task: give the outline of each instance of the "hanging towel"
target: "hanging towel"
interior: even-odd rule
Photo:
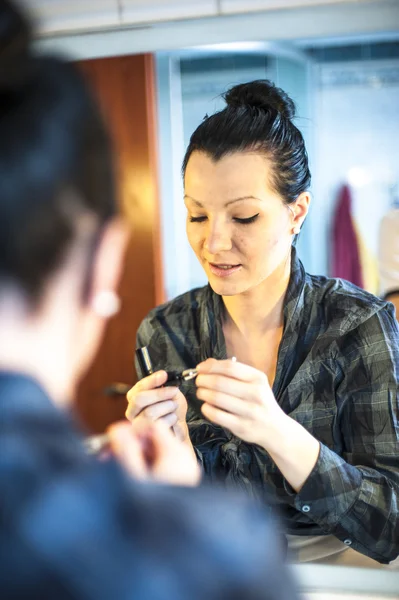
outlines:
[[[332,265],[331,263],[332,276],[344,279],[351,282],[359,287],[363,287],[363,281],[357,237],[351,214],[351,195],[348,185],[343,185],[337,199],[337,204],[333,221],[332,236]]]

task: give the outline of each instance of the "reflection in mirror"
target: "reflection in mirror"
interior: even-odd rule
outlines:
[[[392,312],[377,297],[385,294],[379,271],[380,227],[384,216],[397,209],[399,176],[397,135],[399,130],[399,37],[389,34],[367,39],[338,38],[275,43],[226,44],[157,54],[157,61],[164,265],[167,297],[172,302],[141,326],[144,342],[152,327],[171,327],[193,363],[211,357],[222,359],[233,355],[257,371],[235,371],[232,378],[247,382],[259,372],[266,372],[279,406],[290,416],[279,432],[282,447],[289,431],[289,446],[282,449],[244,429],[236,396],[222,367],[213,367],[222,379],[223,400],[219,400],[210,380],[198,381],[198,392],[188,387],[181,389],[188,402],[188,420],[193,442],[215,479],[217,468],[204,447],[217,435],[222,441],[211,448],[223,465],[224,475],[249,491],[279,505],[288,530],[290,556],[294,562],[391,570],[399,569],[398,513],[390,509],[399,499],[398,396],[399,334]],[[259,289],[230,287],[215,268],[206,269],[206,261],[224,262],[223,270],[236,263],[243,240],[246,250],[259,233],[267,236],[267,226],[234,236],[226,223],[239,216],[222,209],[238,189],[241,195],[256,195],[259,168],[237,147],[225,145],[221,156],[212,154],[212,142],[206,145],[206,136],[213,136],[214,146],[224,142],[209,126],[203,136],[198,134],[182,180],[179,173],[192,133],[213,114],[226,108],[222,95],[234,85],[266,78],[282,89],[295,101],[297,117],[292,121],[304,137],[312,175],[312,203],[294,253],[290,281],[287,294],[273,295],[277,280],[265,278]],[[172,360],[174,368],[187,366],[177,352],[178,344],[167,338],[159,365]],[[270,205],[273,186],[268,186],[267,169],[276,167],[265,153],[264,196]],[[334,283],[321,277],[311,278],[302,274],[299,258],[308,273],[340,279]],[[171,300],[190,289],[207,285],[206,291]],[[209,402],[204,411],[214,427],[204,422],[197,399]],[[244,117],[237,117],[246,150]],[[260,403],[274,400],[265,389]],[[298,464],[302,462],[302,481],[297,485]],[[245,401],[248,406],[251,391],[247,385]],[[211,236],[225,237],[218,245]]]

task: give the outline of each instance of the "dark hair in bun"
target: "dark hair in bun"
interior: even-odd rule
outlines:
[[[9,282],[23,289],[33,306],[38,302],[48,277],[59,267],[68,249],[76,238],[78,224],[83,213],[95,216],[100,231],[103,223],[116,213],[116,206],[111,148],[108,136],[98,109],[77,69],[70,63],[55,57],[35,56],[30,49],[31,28],[28,20],[10,1],[0,0],[0,277],[0,288]],[[88,254],[95,240],[87,240]]]
[[[250,83],[236,85],[223,95],[227,105],[235,108],[246,107],[258,108],[265,111],[274,110],[290,120],[295,117],[295,104],[288,95],[281,89],[276,87],[273,83],[263,80],[257,80]]]
[[[183,161],[183,176],[191,154],[195,151],[204,152],[216,161],[231,153],[253,150],[263,153],[271,160],[273,167],[273,179],[272,184],[277,192],[287,204],[294,202],[301,193],[309,189],[311,177],[308,164],[308,158],[303,137],[301,133],[292,121],[295,115],[295,104],[286,93],[267,80],[258,80],[234,86],[223,95],[227,105],[225,109],[205,119],[193,133]]]

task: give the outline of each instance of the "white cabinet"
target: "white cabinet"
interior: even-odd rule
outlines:
[[[38,23],[40,32],[46,34],[70,31],[78,31],[90,29],[109,27],[114,27],[120,25],[120,17],[117,0],[21,0],[21,2],[30,12]]]
[[[245,13],[256,11],[276,10],[280,10],[292,8],[299,8],[326,5],[348,3],[354,0],[220,0],[220,9],[222,14]],[[366,2],[369,0],[357,0],[358,3],[362,2]]]
[[[39,24],[39,30],[43,33],[54,33],[68,31],[83,30],[100,27],[115,26],[120,24],[117,0],[34,0],[21,0]]]
[[[114,30],[131,26],[141,30],[153,31],[153,26],[161,25],[163,32],[159,31],[160,36],[166,35],[163,24],[183,28],[193,31],[194,44],[209,42],[207,31],[217,32],[230,26],[242,31],[240,39],[247,39],[248,33],[253,40],[252,30],[260,27],[258,20],[261,16],[250,14],[258,11],[263,12],[262,18],[267,16],[266,31],[269,19],[273,19],[272,30],[276,19],[288,19],[291,11],[300,16],[303,8],[303,20],[313,22],[320,10],[327,11],[325,20],[329,21],[330,17],[340,11],[352,14],[356,13],[356,19],[373,19],[371,12],[378,10],[378,20],[390,19],[389,14],[394,14],[397,0],[307,0],[20,0],[39,22],[39,31],[46,36],[100,30]],[[253,17],[253,23],[243,22],[242,28],[233,17],[240,14],[247,19]],[[390,28],[394,28],[395,23],[391,22]],[[205,30],[205,35],[197,33]],[[261,32],[260,38],[265,38]],[[160,42],[159,47],[164,47]],[[214,19],[208,17],[219,17]]]
[[[149,23],[172,20],[197,18],[198,17],[213,16],[218,14],[218,5],[217,0],[120,0],[122,18],[122,22],[127,24],[132,23]]]
[[[135,25],[148,24],[187,19],[193,19],[218,15],[218,0],[20,0],[34,17],[42,34],[53,34],[71,32],[76,32],[119,27],[125,25]]]

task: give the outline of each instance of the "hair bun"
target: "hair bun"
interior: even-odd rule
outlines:
[[[17,8],[7,0],[0,0],[0,89],[3,91],[11,91],[19,87],[25,83],[29,75],[29,53],[32,36],[31,28],[29,22]]]
[[[223,96],[228,106],[236,107],[255,107],[265,111],[273,109],[288,119],[292,119],[295,115],[295,105],[291,98],[282,90],[278,88],[269,80],[256,80],[251,82],[237,85],[232,88]]]

